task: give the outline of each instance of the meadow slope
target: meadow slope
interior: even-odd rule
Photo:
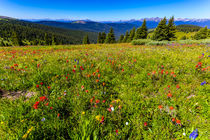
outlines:
[[[210,88],[209,84],[210,74],[209,46],[201,45],[157,46],[133,46],[129,44],[120,44],[102,45],[99,44],[95,45],[48,46],[22,47],[16,47],[0,48],[0,93],[2,97],[0,97],[0,138],[5,139],[109,139],[178,139],[188,139],[191,132],[197,128],[199,135],[197,139],[205,140],[210,138],[209,129],[209,108],[208,110]],[[23,96],[14,96],[18,94]]]

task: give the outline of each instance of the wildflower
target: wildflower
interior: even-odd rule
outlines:
[[[37,64],[37,68],[41,67],[40,66],[40,64]]]
[[[124,69],[122,69],[122,72],[124,72]]]
[[[81,87],[82,91],[84,88],[83,84]]]
[[[161,110],[163,107],[164,106],[160,105],[157,107]]]
[[[150,76],[152,74],[149,73],[146,75]]]
[[[75,73],[76,72],[75,69],[71,70]]]
[[[198,130],[197,129],[193,131],[189,136],[189,138],[195,140],[198,136]]]
[[[111,108],[106,109],[110,112],[112,111]]]
[[[170,93],[168,93],[167,97],[170,98],[172,97],[172,94]]]
[[[38,98],[40,98],[40,101],[43,101],[48,99],[44,96]]]
[[[168,72],[168,71],[166,71],[165,73],[167,76]]]
[[[38,106],[40,102],[36,102],[33,106],[34,109],[38,109]]]
[[[88,90],[84,91],[87,93],[88,93]]]
[[[51,87],[50,86],[46,87],[48,88],[49,91]]]
[[[114,111],[114,107],[111,107],[111,110]]]
[[[74,68],[76,68],[76,65],[74,65]]]
[[[181,121],[180,120],[176,120],[176,123],[180,125],[181,123]]]
[[[168,88],[170,88],[170,85],[168,85]]]
[[[42,120],[44,123],[45,119],[46,118],[42,118],[41,122]]]
[[[206,84],[206,81],[205,81],[200,84],[202,85]]]
[[[105,103],[107,101],[104,100],[101,102]]]
[[[100,123],[103,123],[104,121],[104,116],[102,116]]]
[[[144,122],[144,126],[146,127],[147,126],[147,122]]]
[[[170,105],[169,109],[172,110],[175,108],[171,106]]]
[[[91,98],[90,101],[91,104],[93,102],[93,98]]]
[[[153,70],[152,75],[155,75],[156,71],[154,71]]]
[[[98,78],[100,78],[100,74],[98,74]]]
[[[179,89],[181,87],[178,85],[176,85],[176,88]]]
[[[51,111],[53,108],[54,107],[50,107]]]
[[[172,118],[172,122],[176,121],[175,120],[175,118]]]
[[[96,79],[96,83],[100,82],[98,81],[100,80]]]
[[[118,130],[118,129],[115,131],[116,133],[117,136],[119,131]]]
[[[127,125],[128,125],[128,122],[124,123]]]
[[[97,115],[96,118],[96,120],[100,121],[100,115]]]
[[[101,100],[96,100],[96,104],[98,104],[100,101]]]
[[[39,85],[36,85],[37,88],[39,88]]]
[[[43,82],[41,82],[40,85],[43,85]]]
[[[161,71],[161,74],[163,74],[164,70],[163,68]]]
[[[60,114],[59,112],[57,115],[58,119],[60,115]]]
[[[86,113],[83,111],[82,114],[83,115]]]
[[[44,105],[46,106],[50,105],[49,104],[49,102]]]
[[[104,81],[102,85],[105,86],[105,85]]]
[[[184,136],[186,136],[186,133],[183,133]]]

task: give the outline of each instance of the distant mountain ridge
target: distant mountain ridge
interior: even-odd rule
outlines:
[[[75,20],[63,19],[53,20],[49,19],[47,20],[43,20],[39,19],[41,20],[35,20],[37,21],[31,20],[31,21],[36,23],[51,26],[68,29],[79,30],[93,32],[104,32],[108,33],[111,27],[114,29],[115,34],[118,39],[121,34],[126,34],[124,33],[128,30],[129,31],[134,27],[138,28],[139,27],[142,25],[144,19],[138,19],[140,20],[133,19],[129,20],[111,21],[92,21],[88,19],[84,20]],[[196,19],[180,18],[176,18],[175,21],[175,25],[193,25],[203,27],[208,26],[206,27],[210,28],[210,19]],[[145,18],[147,22],[147,25],[148,29],[152,29],[157,27],[158,24],[162,18],[156,17],[154,18]]]

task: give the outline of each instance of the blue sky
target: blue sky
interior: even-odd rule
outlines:
[[[168,17],[175,16],[175,18],[210,18],[210,0],[125,0],[65,0],[0,0],[0,15],[14,17],[14,18],[31,19],[49,18],[52,19],[61,19],[65,18],[70,19],[89,19],[98,21],[113,20],[121,20],[138,19],[148,17],[164,17],[164,16]]]

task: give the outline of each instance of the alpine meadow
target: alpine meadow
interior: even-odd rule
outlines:
[[[176,0],[172,2],[164,0],[159,1],[151,0],[147,2],[142,0],[120,1],[79,1],[66,0],[54,1],[33,1],[29,2],[17,0],[3,0],[0,5],[0,43],[0,139],[5,140],[106,140],[206,140],[210,138],[209,113],[210,77],[210,17],[205,13],[209,13],[210,2],[206,0],[194,1],[182,1]],[[193,15],[193,8],[201,10]]]

